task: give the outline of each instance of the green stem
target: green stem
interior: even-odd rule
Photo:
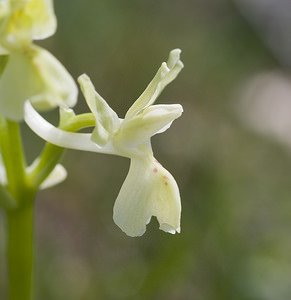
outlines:
[[[19,124],[11,121],[0,118],[0,144],[1,152],[6,171],[8,185],[6,190],[3,186],[2,193],[4,197],[6,192],[11,195],[11,199],[6,195],[9,202],[16,204],[15,208],[9,207],[6,208],[7,218],[8,240],[8,260],[9,282],[9,290],[10,300],[31,300],[31,294],[32,267],[33,261],[33,203],[35,191],[28,186],[26,178],[26,167],[19,126]]]
[[[25,161],[19,127],[18,123],[13,122],[8,120],[2,120],[1,123],[0,133],[1,145],[1,151],[4,163],[6,170],[8,185],[8,189],[11,194],[15,200],[23,198],[21,196],[26,187]]]
[[[29,174],[27,174],[20,133],[18,124],[0,117],[0,147],[7,174],[8,186],[7,192],[11,195],[12,199],[6,198],[1,201],[6,205],[13,204],[13,198],[18,207],[11,210],[7,210],[8,240],[9,291],[10,300],[31,300],[33,259],[33,217],[34,195],[38,187],[54,168],[63,155],[64,149],[60,147],[47,143],[39,159],[36,160]],[[62,130],[73,131],[78,131],[84,128],[94,126],[95,120],[92,114],[83,114],[85,115],[74,116],[61,126]],[[6,197],[6,192],[5,188],[1,186],[0,192]]]
[[[8,254],[9,276],[9,290],[10,300],[31,300],[32,279],[33,257],[33,204],[32,204],[7,213],[8,233]]]
[[[7,188],[0,186],[1,205],[6,208],[8,232],[8,257],[9,279],[9,290],[10,300],[30,300],[32,287],[33,251],[33,216],[34,198],[35,192],[39,186],[55,167],[63,155],[64,149],[54,145],[47,143],[39,159],[36,160],[29,174],[26,171],[26,166],[19,127],[18,123],[3,119],[0,115],[0,149],[6,171],[8,184]],[[87,127],[95,125],[95,120],[92,114],[85,114],[83,115],[75,116],[71,118],[60,127],[64,130],[71,131],[77,131]]]

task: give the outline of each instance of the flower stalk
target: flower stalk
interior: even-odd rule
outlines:
[[[30,300],[32,292],[32,283],[33,261],[33,239],[34,234],[33,230],[34,216],[33,212],[34,208],[33,203],[34,195],[27,193],[18,201],[27,202],[31,202],[30,204],[7,213],[8,239],[8,262],[9,284],[9,300]]]
[[[33,204],[35,191],[28,186],[26,176],[25,167],[26,167],[19,127],[19,124],[8,120],[1,119],[0,135],[2,159],[5,166],[7,181],[7,188],[1,186],[2,192],[0,196],[7,205],[1,206],[6,210],[8,235],[7,240],[8,271],[9,275],[9,300],[31,300],[31,288],[33,257]]]
[[[8,120],[2,119],[1,124],[0,134],[1,144],[1,151],[4,164],[6,169],[8,185],[8,189],[13,197],[17,201],[21,199],[21,195],[26,186],[25,169],[26,165],[23,150],[19,127],[18,123]]]
[[[49,177],[56,168],[64,153],[64,148],[47,143],[41,155],[30,167],[26,168],[25,159],[22,146],[19,124],[5,119],[1,117],[0,128],[0,148],[5,169],[7,186],[0,184],[0,207],[5,210],[7,219],[7,246],[9,289],[9,300],[31,300],[33,264],[34,218],[34,200],[36,191],[40,186],[47,181],[45,187],[51,186],[50,180],[54,184],[60,181]],[[72,131],[77,131],[90,126],[94,126],[94,119],[89,114],[73,117],[67,123],[63,120],[62,128]]]

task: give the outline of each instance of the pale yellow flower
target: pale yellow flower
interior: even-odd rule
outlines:
[[[27,123],[39,136],[52,143],[63,147],[125,156],[131,159],[129,172],[115,202],[113,218],[116,224],[129,236],[139,236],[143,234],[152,216],[156,216],[160,224],[160,229],[170,233],[180,232],[180,221],[181,207],[179,189],[172,175],[154,158],[150,140],[152,136],[167,130],[175,119],[181,116],[183,110],[181,105],[177,104],[167,105],[153,105],[156,99],[166,85],[176,78],[183,66],[180,60],[180,49],[174,49],[170,54],[168,62],[162,64],[156,75],[145,91],[135,102],[128,111],[124,119],[120,119],[103,98],[96,92],[87,74],[79,77],[79,82],[86,100],[95,118],[96,124],[93,134],[75,133],[63,131],[46,122],[27,102],[25,118]]]
[[[24,103],[28,98],[37,109],[49,109],[61,105],[74,106],[77,99],[77,88],[75,82],[63,66],[55,57],[45,50],[40,47],[33,45],[33,40],[46,38],[54,34],[56,27],[56,19],[53,8],[53,2],[50,0],[0,0],[0,55],[8,55],[8,61],[0,78],[0,111],[2,116],[17,121],[23,119],[23,109]]]

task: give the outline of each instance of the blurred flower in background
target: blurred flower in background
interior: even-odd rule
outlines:
[[[157,231],[157,224],[149,224],[145,235],[137,239],[129,238],[120,233],[111,219],[113,204],[128,169],[127,161],[121,158],[73,151],[69,151],[63,163],[68,171],[68,178],[63,184],[38,194],[37,230],[36,299],[46,300],[77,299],[201,300],[222,300],[229,299],[250,300],[289,299],[291,282],[290,254],[291,204],[291,167],[290,152],[284,137],[288,135],[290,99],[290,38],[288,34],[291,13],[289,1],[197,0],[165,1],[71,0],[69,8],[67,1],[55,1],[55,9],[58,19],[58,31],[54,37],[39,43],[57,56],[75,78],[86,72],[105,99],[109,99],[113,109],[122,117],[140,93],[170,49],[178,47],[182,49],[185,68],[179,77],[160,97],[159,103],[181,103],[184,109],[183,117],[176,121],[171,130],[152,140],[155,156],[175,177],[180,188],[183,209],[182,234],[173,236]],[[26,136],[31,156],[43,145],[24,127],[23,132]],[[5,298],[4,264],[0,263],[0,290]],[[87,111],[85,102],[81,97],[75,111]],[[0,255],[3,262],[4,235],[0,230]],[[45,116],[54,122],[56,117],[53,111]]]
[[[263,134],[281,142],[290,147],[291,143],[291,77],[281,72],[277,72],[268,72],[256,75],[255,78],[250,79],[248,83],[244,85],[240,97],[240,101],[238,105],[238,110],[243,120],[247,126]]]

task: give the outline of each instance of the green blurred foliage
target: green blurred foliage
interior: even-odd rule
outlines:
[[[289,152],[280,146],[245,129],[235,115],[235,91],[245,79],[257,72],[280,67],[252,29],[241,16],[229,0],[149,0],[145,1],[121,0],[55,0],[55,7],[58,18],[58,31],[55,36],[41,43],[59,58],[75,78],[85,72],[90,76],[97,90],[121,116],[141,93],[171,49],[178,47],[182,49],[182,60],[186,66],[176,80],[160,95],[159,103],[181,103],[185,114],[165,133],[153,138],[154,154],[174,176],[180,187],[182,202],[182,234],[174,236],[159,231],[156,220],[152,220],[142,238],[129,238],[116,227],[112,219],[112,206],[129,168],[129,161],[123,158],[67,150],[64,162],[70,176],[61,186],[39,193],[37,201],[36,229],[35,299],[48,300],[93,300],[97,299],[116,300],[128,299],[143,300],[224,300],[228,299],[251,300],[291,299],[291,242],[290,238],[291,218],[291,162]],[[24,132],[30,159],[40,150],[41,144],[25,127]],[[76,112],[88,111],[84,99],[80,94]],[[5,296],[4,267],[2,263],[0,289]],[[5,247],[0,246],[2,258]]]

